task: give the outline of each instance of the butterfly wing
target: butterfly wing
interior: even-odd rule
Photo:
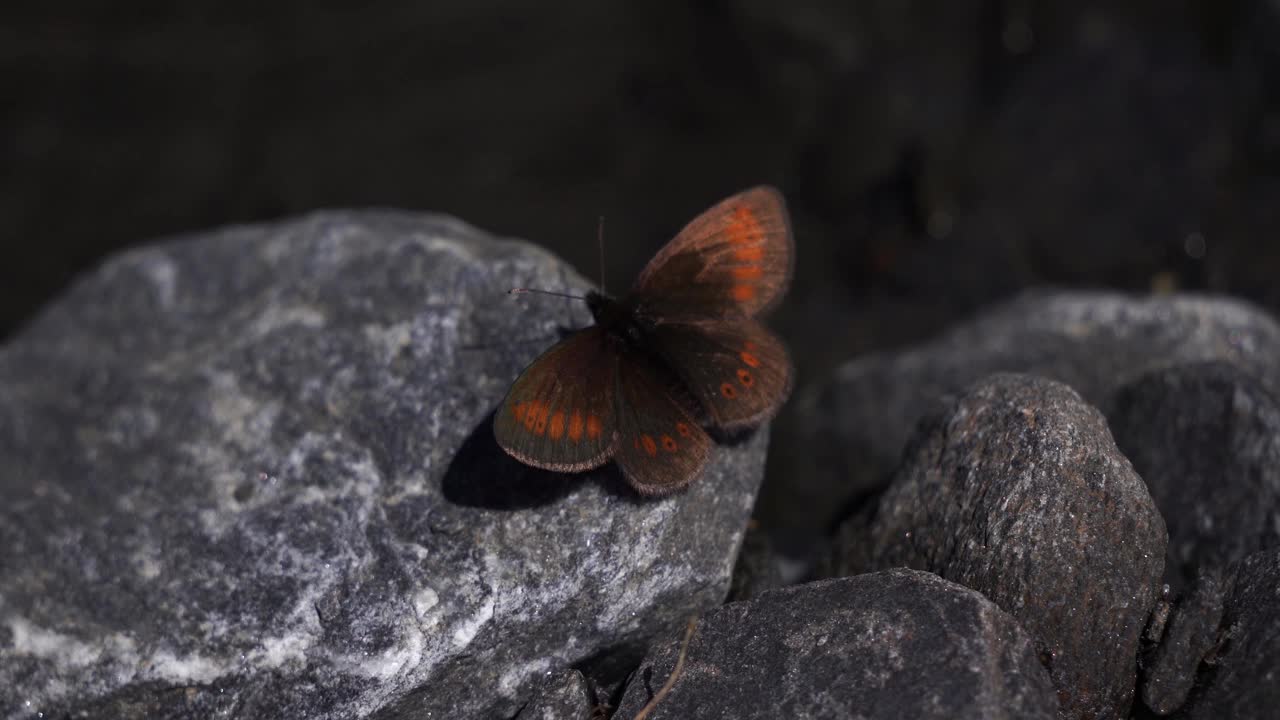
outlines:
[[[498,443],[507,453],[528,465],[561,472],[578,472],[602,465],[613,455],[617,437],[615,393],[620,358],[600,327],[594,326],[580,331],[556,344],[533,362],[516,380],[495,415],[494,432]]]
[[[784,344],[757,321],[744,319],[736,322],[661,323],[653,331],[653,340],[656,350],[705,410],[709,422],[722,429],[731,430],[757,424],[772,416],[786,399],[792,386],[793,369]]]
[[[639,492],[646,495],[664,495],[683,489],[699,475],[710,456],[711,439],[672,392],[671,382],[663,382],[656,369],[642,362],[625,362],[618,376],[616,409],[619,437],[614,457],[628,481]]]
[[[789,284],[793,263],[793,240],[784,200],[775,188],[762,186],[747,190],[720,202],[693,220],[648,263],[631,291],[643,297],[658,315],[668,319],[683,316],[718,318],[732,316],[751,317],[773,305],[782,295]]]

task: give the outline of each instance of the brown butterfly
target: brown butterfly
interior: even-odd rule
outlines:
[[[757,424],[773,416],[789,393],[793,372],[784,344],[754,318],[778,302],[787,289],[793,266],[793,240],[783,198],[774,187],[755,187],[720,202],[692,221],[649,262],[627,295],[618,300],[592,291],[585,298],[596,323],[553,345],[518,376],[494,418],[496,441],[510,455],[528,465],[560,472],[580,472],[616,460],[628,482],[640,493],[657,496],[682,489],[698,476],[709,458],[712,442],[702,424],[729,432]]]

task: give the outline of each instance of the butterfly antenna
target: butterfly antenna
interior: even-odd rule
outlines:
[[[525,294],[529,293],[546,295],[578,300],[586,300],[585,296],[576,295],[565,293],[530,288],[518,287],[509,289],[508,294]],[[605,291],[604,274],[604,258],[603,249],[604,215],[599,216],[598,231],[598,236],[600,271],[600,288],[602,295]]]
[[[600,290],[601,294],[606,294],[604,252],[604,245],[603,238],[605,218],[602,214],[598,219],[598,239],[600,279]]]
[[[512,288],[507,292],[510,294],[539,294],[565,298],[579,300],[586,300],[585,296],[574,295],[567,293],[520,287],[521,288]]]

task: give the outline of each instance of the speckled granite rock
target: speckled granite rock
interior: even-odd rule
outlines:
[[[816,582],[766,592],[754,600],[729,604],[703,616],[689,645],[685,666],[669,694],[655,706],[650,719],[779,718],[946,718],[1057,718],[1059,707],[1047,674],[1038,662],[1032,642],[1015,620],[980,594],[925,572],[899,569],[861,576]],[[655,647],[628,684],[616,717],[630,718],[651,699],[673,670],[680,642],[673,640]]]
[[[1175,592],[1180,592],[1203,570],[1217,573],[1261,548],[1280,547],[1280,402],[1258,382],[1234,365],[1216,362],[1181,366],[1156,371],[1119,390],[1108,418],[1117,443],[1145,481],[1168,527],[1170,538],[1165,578]]]
[[[11,718],[80,712],[115,717],[233,716],[263,718],[511,717],[526,703],[546,671],[581,662],[620,680],[653,636],[722,601],[761,473],[767,433],[720,451],[710,470],[687,494],[653,503],[633,496],[611,467],[579,479],[533,471],[502,455],[492,437],[490,415],[519,369],[556,338],[557,328],[590,321],[582,305],[547,298],[517,299],[504,293],[511,285],[581,289],[583,281],[546,253],[523,243],[500,241],[448,218],[394,213],[324,213],[289,222],[213,232],[123,254],[83,279],[0,352],[0,714]]]
[[[978,591],[1015,617],[1035,640],[1056,687],[1066,717],[1125,718],[1133,696],[1140,634],[1157,599],[1165,553],[1166,529],[1142,480],[1115,446],[1101,414],[1066,385],[1034,376],[998,374],[976,384],[943,410],[923,421],[908,449],[902,466],[872,516],[854,516],[843,528],[827,574],[841,575],[902,565],[927,570]]]
[[[1203,673],[1187,707],[1179,716],[1196,720],[1224,718],[1273,718],[1280,705],[1280,549],[1273,548],[1250,556],[1235,566],[1232,586],[1224,606],[1223,627],[1226,631],[1221,650],[1211,661],[1209,670]]]
[[[761,504],[775,506],[775,524],[795,533],[817,535],[830,528],[852,499],[877,493],[891,478],[912,428],[940,399],[996,372],[1021,372],[1063,381],[1104,412],[1114,391],[1153,370],[1190,362],[1216,360],[1232,364],[1273,392],[1280,387],[1280,326],[1267,313],[1238,300],[1192,295],[1142,297],[1100,292],[1033,292],[989,310],[931,342],[906,351],[867,355],[847,363],[828,381],[799,392],[791,410],[798,449],[789,454],[805,461],[787,470],[788,483],[766,488]]]

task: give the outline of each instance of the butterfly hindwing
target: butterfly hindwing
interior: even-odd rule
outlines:
[[[495,415],[494,431],[498,444],[508,453],[522,462],[536,467],[563,472],[578,472],[605,464],[613,453],[617,436],[616,395],[608,390],[616,386],[620,358],[601,327],[593,326],[580,331],[558,343],[533,362],[516,380]]]
[[[654,328],[653,341],[656,349],[705,411],[709,422],[722,429],[732,430],[759,423],[771,417],[786,399],[791,388],[793,371],[786,349],[781,340],[755,321],[743,319],[737,322],[665,323]]]
[[[711,439],[671,391],[669,383],[661,381],[657,371],[644,363],[627,363],[619,373],[617,384],[617,399],[618,440],[615,459],[632,487],[645,495],[662,495],[683,489],[700,474],[710,455]]]
[[[717,204],[693,220],[648,263],[631,291],[643,296],[658,314],[668,318],[690,316],[721,318],[732,316],[751,317],[773,305],[785,291],[790,281],[793,259],[793,241],[784,201],[780,193],[772,187],[760,186],[735,195]]]

